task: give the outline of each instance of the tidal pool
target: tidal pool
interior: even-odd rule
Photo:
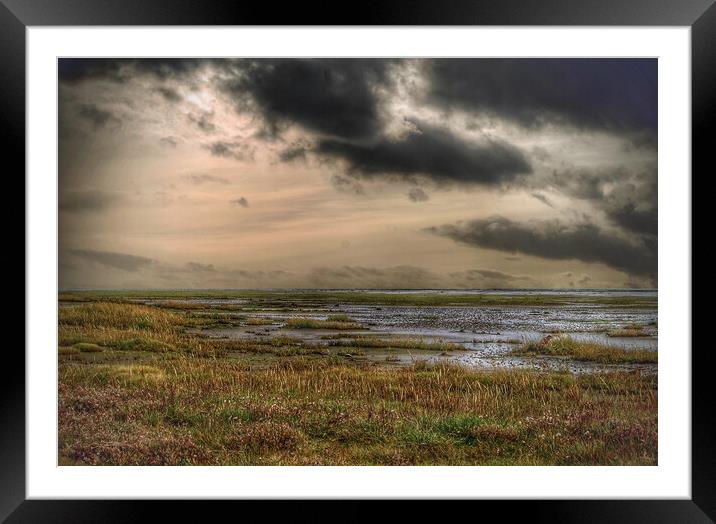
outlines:
[[[307,344],[330,346],[338,336],[348,346],[353,337],[375,337],[379,339],[416,339],[427,342],[443,342],[456,344],[461,348],[448,351],[390,348],[365,348],[363,354],[351,357],[387,366],[408,365],[417,361],[450,362],[473,367],[523,367],[580,372],[635,368],[634,364],[601,364],[575,361],[557,357],[516,356],[511,353],[514,348],[526,342],[539,340],[547,334],[565,334],[579,341],[590,341],[622,348],[658,350],[658,316],[656,307],[645,307],[622,300],[631,296],[649,296],[648,292],[611,290],[607,292],[587,291],[580,295],[573,291],[569,295],[565,290],[566,303],[543,306],[522,305],[474,306],[357,304],[344,301],[321,301],[312,295],[310,301],[292,295],[281,301],[266,302],[234,299],[230,303],[248,306],[246,316],[271,322],[265,325],[239,325],[201,330],[207,336],[236,339],[288,336],[300,339]],[[342,315],[359,323],[362,329],[346,330],[324,329],[292,329],[285,325],[289,319],[301,318],[322,321]],[[601,297],[606,294],[619,300],[616,305],[583,301],[584,297]],[[209,307],[228,304],[226,298],[209,299],[187,299]],[[616,336],[621,329],[638,326],[640,336]],[[656,372],[656,364],[639,364],[638,367],[648,372]],[[568,297],[576,297],[572,303]]]

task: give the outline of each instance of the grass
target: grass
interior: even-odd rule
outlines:
[[[120,329],[150,330],[154,332],[171,330],[182,324],[183,320],[182,315],[143,305],[120,304],[105,302],[88,304],[81,304],[71,307],[60,308],[59,322],[60,326],[81,326],[85,328],[100,327],[110,327]]]
[[[269,318],[257,317],[252,318],[247,318],[244,322],[245,325],[257,326],[270,325],[275,323],[275,321]]]
[[[463,345],[441,341],[426,341],[422,339],[393,337],[387,338],[380,338],[369,336],[356,336],[351,338],[341,337],[330,340],[329,344],[336,346],[354,346],[362,348],[410,349],[421,350],[441,351],[464,350]]]
[[[354,330],[363,328],[360,324],[351,320],[332,320],[330,317],[326,320],[307,318],[291,318],[286,320],[285,326],[290,329],[322,329],[345,330]]]
[[[72,346],[80,352],[89,353],[95,353],[104,351],[104,348],[96,344],[91,343],[81,342]]]
[[[576,360],[606,364],[629,363],[658,363],[658,351],[643,349],[626,349],[593,342],[578,341],[566,335],[552,337],[546,343],[534,341],[528,342],[513,350],[512,353],[518,355],[543,355],[567,357]]]
[[[345,314],[331,314],[333,315],[328,315],[327,319],[328,321],[341,322],[352,322],[354,321],[349,315]]]
[[[277,334],[240,339],[209,338],[196,332],[195,316],[212,310],[137,304],[132,295],[106,296],[80,294],[59,309],[59,460],[62,465],[599,465],[649,465],[657,463],[657,379],[654,375],[624,372],[606,372],[592,375],[520,370],[474,370],[419,361],[411,366],[387,366],[398,357],[387,357],[383,364],[365,362],[355,357],[371,347],[452,350],[451,344],[398,337],[383,338],[341,333],[323,337],[329,345],[315,344],[298,337]],[[540,350],[570,358],[585,354],[604,359],[606,354],[563,340]],[[292,319],[326,324],[359,325],[349,317],[338,314],[324,320]],[[103,351],[85,354],[81,348],[99,347]],[[181,301],[185,297],[167,295],[164,299]]]
[[[649,335],[642,330],[644,329],[640,327],[635,329],[633,328],[626,328],[608,331],[606,336],[613,337],[644,337]]]
[[[155,361],[150,365],[91,365],[67,361],[60,366],[60,463],[65,464],[351,465],[362,464],[509,464],[532,465],[557,464],[655,464],[657,459],[656,379],[627,373],[606,373],[599,376],[521,371],[474,371],[448,366],[418,366],[393,370],[307,360],[293,360],[259,368],[226,359],[212,360],[186,357]]]

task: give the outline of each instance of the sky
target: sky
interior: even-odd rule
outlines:
[[[655,288],[657,284],[657,59],[554,59],[214,58],[102,59],[59,59],[59,288]]]

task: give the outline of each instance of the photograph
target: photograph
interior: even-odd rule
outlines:
[[[57,466],[658,466],[658,128],[659,59],[655,56],[622,58],[450,57],[57,57],[57,327],[57,401]],[[51,343],[44,357],[55,360]]]

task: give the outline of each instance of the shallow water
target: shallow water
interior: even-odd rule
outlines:
[[[577,362],[554,357],[515,357],[510,352],[516,345],[528,341],[541,339],[546,333],[565,333],[579,340],[586,340],[627,348],[644,348],[658,350],[657,310],[649,308],[621,307],[575,303],[568,306],[406,306],[299,303],[294,311],[282,311],[273,306],[263,308],[260,303],[251,303],[255,308],[249,316],[273,319],[274,324],[263,326],[245,326],[204,330],[205,335],[232,338],[258,338],[281,335],[296,337],[312,344],[328,344],[327,335],[342,335],[419,338],[426,341],[439,341],[455,343],[463,346],[464,350],[440,354],[436,351],[423,350],[365,349],[365,355],[353,358],[389,365],[405,365],[419,360],[451,362],[473,367],[526,367],[540,369],[564,369],[576,372],[590,372],[611,369],[633,369],[635,365],[609,365]],[[336,314],[346,314],[366,328],[362,330],[340,331],[321,329],[288,329],[284,327],[285,319],[296,317],[323,319]],[[631,324],[644,326],[645,337],[609,337],[607,331],[619,329]],[[635,293],[642,297],[652,291],[589,291],[583,293],[618,293],[625,296]],[[225,299],[187,300],[209,305],[230,303]],[[639,364],[640,369],[656,372],[656,365]]]

